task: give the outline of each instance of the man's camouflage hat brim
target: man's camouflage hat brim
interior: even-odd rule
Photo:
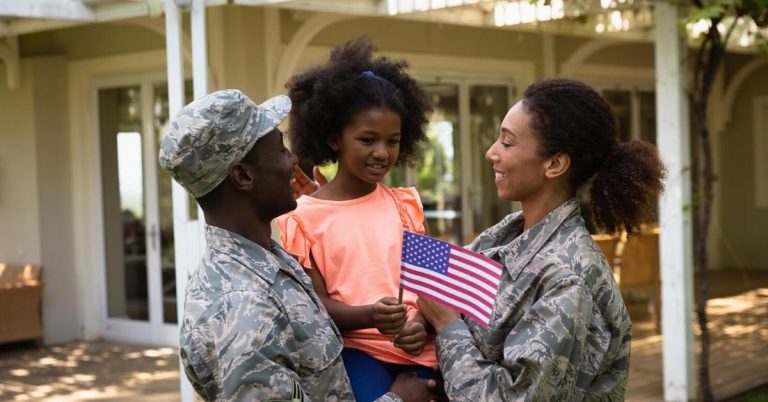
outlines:
[[[159,154],[160,165],[195,198],[201,197],[213,190],[225,179],[232,165],[242,160],[258,140],[273,130],[286,118],[291,108],[291,100],[286,96],[276,96],[258,105],[238,90],[230,89],[215,92],[197,99],[180,110],[172,122],[169,132],[162,141]]]

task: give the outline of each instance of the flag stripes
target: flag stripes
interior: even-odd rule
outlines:
[[[431,298],[465,314],[486,328],[490,320],[502,270],[501,264],[482,255],[445,242],[405,231],[403,242],[403,254],[401,264],[401,287],[417,294]]]

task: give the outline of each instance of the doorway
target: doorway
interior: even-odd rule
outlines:
[[[98,129],[100,156],[104,250],[102,335],[107,338],[129,342],[172,345],[177,343],[178,331],[177,302],[176,298],[171,177],[159,167],[157,154],[160,142],[167,131],[169,123],[167,85],[162,75],[126,78],[97,87]],[[187,84],[187,99],[191,98],[191,85]]]

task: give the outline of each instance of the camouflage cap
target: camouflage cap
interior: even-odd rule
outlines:
[[[242,159],[257,141],[277,127],[291,111],[291,100],[286,96],[276,96],[258,105],[238,90],[230,89],[215,92],[204,96],[183,107],[172,121],[170,131],[163,139],[159,154],[160,165],[182,186],[195,198],[203,196],[218,186],[227,175],[231,166]]]

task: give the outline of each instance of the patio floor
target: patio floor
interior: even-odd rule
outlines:
[[[47,402],[94,401],[128,402],[141,400],[150,402],[179,401],[179,372],[175,348],[149,347],[102,341],[78,342],[41,348],[29,343],[0,346],[0,401],[43,401]],[[712,332],[711,375],[716,399],[723,400],[768,383],[768,272],[729,272],[725,274],[712,273],[712,297],[708,305]],[[631,366],[626,401],[662,401],[662,377],[661,336],[656,334],[644,308],[645,304],[640,301],[629,304],[634,324],[634,330]]]

